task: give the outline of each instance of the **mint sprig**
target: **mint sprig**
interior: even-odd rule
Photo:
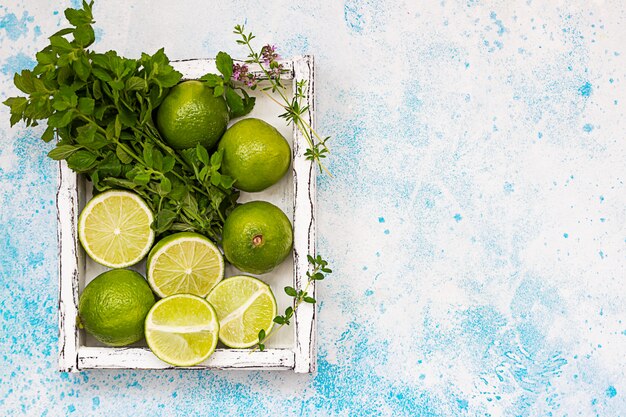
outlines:
[[[328,266],[328,262],[319,255],[315,256],[307,255],[311,270],[307,272],[307,282],[303,289],[297,289],[290,286],[284,287],[284,292],[289,296],[293,298],[293,305],[286,308],[284,314],[275,316],[273,320],[279,326],[273,326],[271,330],[266,333],[264,329],[261,329],[258,334],[258,343],[253,347],[252,351],[258,350],[263,351],[266,343],[269,338],[284,326],[290,325],[294,314],[302,303],[308,303],[313,304],[317,302],[308,292],[310,286],[313,281],[320,281],[325,279],[328,274],[333,272]]]
[[[56,146],[48,155],[55,160],[66,160],[70,168],[89,177],[98,192],[113,188],[129,189],[142,196],[157,215],[153,227],[158,234],[168,231],[194,231],[204,234],[216,241],[220,238],[224,220],[236,204],[238,192],[232,188],[234,180],[220,172],[222,157],[220,152],[211,154],[202,146],[186,151],[176,151],[166,144],[155,126],[152,115],[172,87],[180,81],[182,75],[172,67],[162,48],[152,55],[143,53],[139,59],[123,58],[114,51],[98,53],[88,48],[94,41],[92,2],[82,2],[82,9],[67,9],[64,14],[72,27],[60,30],[50,37],[50,44],[36,54],[37,64],[34,69],[15,74],[14,83],[25,95],[7,99],[4,104],[10,107],[11,126],[23,120],[26,126],[36,126],[42,121],[48,121],[42,139],[47,142],[53,139],[55,130],[60,139]],[[219,67],[227,73],[228,56],[218,55]],[[231,113],[241,113],[238,102],[231,98]],[[243,107],[249,111],[255,102],[248,100]],[[224,87],[224,93],[232,87],[227,82]]]

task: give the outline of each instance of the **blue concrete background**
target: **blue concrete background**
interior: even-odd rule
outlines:
[[[319,177],[319,249],[331,262],[336,273],[319,287],[319,372],[314,376],[272,372],[146,372],[96,371],[70,375],[57,372],[57,262],[55,197],[56,165],[45,156],[50,146],[40,141],[41,129],[9,128],[7,108],[0,109],[0,327],[0,414],[21,416],[104,415],[517,416],[626,416],[626,196],[625,191],[626,9],[621,1],[359,1],[137,1],[101,0],[96,6],[98,50],[115,49],[130,57],[164,47],[171,58],[211,57],[220,49],[242,57],[231,33],[232,26],[243,21],[264,42],[277,44],[283,56],[311,53],[317,57],[319,130],[333,136],[329,164],[335,178]],[[0,100],[16,94],[11,74],[34,65],[33,56],[63,21],[63,9],[78,2],[19,0],[0,2]]]

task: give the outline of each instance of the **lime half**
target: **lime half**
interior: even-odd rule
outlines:
[[[192,366],[204,361],[214,352],[218,341],[219,324],[215,310],[205,299],[190,294],[179,294],[159,300],[149,312],[145,321],[145,336],[148,346],[157,357],[163,361],[175,366]]]
[[[216,284],[224,277],[224,260],[219,248],[203,235],[187,232],[181,232],[169,236],[159,241],[149,253],[146,268],[148,280],[153,290],[161,297],[184,293],[205,297]]]
[[[129,191],[112,190],[97,195],[88,202],[80,215],[78,223],[78,232],[80,241],[87,254],[95,261],[103,265],[113,268],[123,268],[137,263],[145,257],[153,243],[155,235],[151,227],[154,217],[150,207],[137,195]]]
[[[258,279],[247,276],[235,276],[222,281],[212,290],[207,299],[211,305],[215,308],[220,324],[219,338],[221,342],[232,348],[249,348],[258,342],[258,333],[262,329],[268,334],[273,326],[273,320],[276,315],[277,307],[276,301],[270,286]]]

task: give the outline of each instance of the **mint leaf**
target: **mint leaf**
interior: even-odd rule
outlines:
[[[81,148],[70,145],[58,145],[48,153],[49,157],[55,160],[61,160],[66,159],[75,152]]]
[[[225,81],[229,81],[232,76],[233,70],[233,61],[229,54],[223,52],[219,52],[216,57],[216,65],[218,70],[223,76]]]

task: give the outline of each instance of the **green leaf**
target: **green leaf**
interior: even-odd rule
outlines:
[[[51,141],[54,137],[54,133],[55,129],[51,126],[48,126],[42,135],[41,139],[46,143]]]
[[[51,64],[55,64],[56,62],[56,54],[52,52],[43,50],[44,51],[37,52],[36,54],[36,58],[39,64],[45,64],[43,65]]]
[[[233,72],[233,61],[229,54],[223,52],[219,52],[216,57],[216,65],[219,72],[224,76],[224,80],[228,81],[231,77]]]
[[[68,40],[61,36],[53,36],[51,37],[50,38],[50,44],[58,51],[65,52],[69,52],[73,50],[74,49],[73,47]]]
[[[206,74],[200,78],[201,81],[205,81],[208,86],[211,87],[215,87],[219,85],[223,85],[224,81],[222,77],[218,75],[208,73],[210,74]]]
[[[182,74],[176,71],[172,70],[171,71],[163,74],[160,74],[157,78],[163,88],[167,88],[172,87],[179,83],[180,79],[182,78]]]
[[[83,10],[77,9],[69,8],[64,11],[65,16],[70,23],[75,26],[78,26],[83,24],[87,24],[91,23],[92,19],[89,13]]]
[[[115,131],[114,129],[115,136],[119,138],[120,134],[121,134],[122,126],[120,119],[119,114],[118,114],[115,119],[114,126]]]
[[[119,178],[109,177],[110,178],[105,178],[103,181],[108,184],[114,187],[119,187],[129,189],[135,189],[137,186],[133,181]]]
[[[74,111],[72,109],[65,111],[58,111],[51,115],[48,119],[48,125],[57,128],[61,128],[67,126],[72,120]]]
[[[229,87],[226,87],[225,95],[226,99],[226,104],[228,104],[228,109],[230,110],[230,114],[232,118],[244,116],[245,112],[245,108],[244,104],[243,99],[235,90]]]
[[[105,157],[98,165],[97,167],[101,174],[105,176],[111,176],[116,177],[121,174],[122,166],[121,162],[113,152],[109,152]]]
[[[260,351],[264,351],[265,347],[265,344],[261,343],[258,343],[259,352]]]
[[[213,95],[216,97],[219,97],[223,95],[226,87],[223,85],[218,85],[214,87]]]
[[[266,335],[266,333],[264,329],[261,329],[258,334],[259,343],[265,339]]]
[[[148,173],[140,173],[133,178],[133,182],[139,185],[145,186],[149,183],[151,179],[151,175]]]
[[[211,156],[210,160],[210,164],[213,168],[218,169],[221,165],[223,157],[223,149],[219,149],[218,151],[214,152]]]
[[[113,79],[110,74],[106,70],[96,67],[95,67],[91,69],[94,76],[103,81],[108,82],[112,81]]]
[[[171,172],[174,167],[176,162],[174,157],[168,155],[163,158],[163,164],[161,172],[166,173]]]
[[[116,154],[120,161],[124,164],[130,164],[133,160],[133,159],[119,144],[116,148]]]
[[[286,323],[286,319],[282,316],[277,316],[272,320],[276,323],[281,325]]]
[[[162,209],[157,213],[155,221],[153,226],[156,233],[159,234],[169,230],[178,215],[174,211],[167,209]]]
[[[304,296],[306,297],[303,297],[303,300],[308,303],[312,303],[310,304],[316,303],[316,300],[313,298],[308,296]]]
[[[95,104],[95,100],[91,98],[87,97],[82,97],[78,99],[78,110],[82,113],[86,115],[90,115],[93,113]]]
[[[15,73],[14,78],[14,83],[17,88],[26,94],[30,94],[36,91],[33,81],[32,72],[28,70],[22,70],[21,74]]]
[[[58,145],[48,153],[48,156],[54,160],[61,160],[66,159],[75,152],[79,150],[80,147],[69,145]]]
[[[289,286],[288,286],[284,288],[285,293],[290,296],[295,297],[297,296],[297,292],[296,291],[293,287]]]
[[[209,155],[207,150],[203,146],[198,143],[196,146],[196,154],[198,158],[203,164],[208,165],[209,165]]]
[[[96,164],[97,157],[92,152],[84,150],[79,150],[70,155],[67,159],[68,167],[73,170],[77,172],[86,172],[93,168]]]
[[[94,31],[91,25],[87,24],[81,24],[75,29],[74,34],[74,38],[76,42],[79,45],[84,48],[92,44],[95,40],[95,36]]]
[[[61,36],[62,36],[73,33],[74,29],[75,28],[65,28],[56,32],[48,38],[51,39],[52,37]]]
[[[139,90],[143,90],[147,88],[147,84],[145,80],[142,78],[135,76],[133,76],[126,80],[126,90],[131,91]]]
[[[314,280],[323,280],[325,278],[323,274],[319,272],[318,272],[314,274],[310,277]]]
[[[147,167],[152,168],[154,167],[153,158],[153,152],[152,154],[153,147],[150,143],[146,143],[144,144],[143,153],[143,158],[144,162]]]
[[[285,311],[285,317],[287,320],[293,316],[293,311],[294,313],[293,307],[289,306],[291,307],[287,307]]]
[[[91,73],[91,67],[88,59],[83,55],[78,59],[72,62],[72,67],[81,80],[86,81]]]
[[[160,189],[164,194],[168,194],[172,189],[172,185],[170,181],[167,177],[163,176],[159,184]]]
[[[152,151],[152,155],[153,165],[154,169],[158,171],[162,171],[163,165],[163,155],[160,151],[159,149],[155,148]]]

